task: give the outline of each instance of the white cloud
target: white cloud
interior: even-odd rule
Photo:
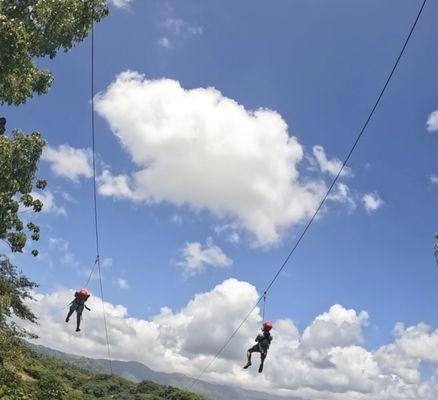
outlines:
[[[168,49],[172,48],[172,44],[170,40],[165,35],[158,40],[158,45],[164,48]]]
[[[60,260],[62,264],[68,265],[74,267],[76,267],[80,265],[75,256],[72,252],[68,251],[66,251],[63,255]]]
[[[183,223],[183,219],[180,215],[174,214],[173,216],[172,214],[171,221],[172,223],[177,224],[179,225]]]
[[[92,152],[88,149],[80,149],[74,148],[68,145],[61,145],[56,149],[47,145],[43,152],[42,159],[50,163],[51,165],[51,169],[57,176],[61,176],[70,179],[71,181],[78,182],[80,177],[90,178],[93,174],[91,161],[92,159]]]
[[[204,271],[207,266],[218,268],[227,268],[231,266],[233,262],[223,251],[223,250],[212,242],[211,238],[208,238],[205,246],[198,242],[186,243],[185,247],[181,251],[183,257],[183,261],[178,262],[178,265],[182,267],[185,275],[188,276],[193,276]]]
[[[313,154],[320,169],[322,173],[327,173],[333,176],[336,176],[340,170],[342,166],[342,161],[336,158],[330,159],[327,158],[324,148],[321,146],[313,146]],[[351,170],[349,167],[345,167],[341,172],[340,176],[351,176]]]
[[[221,235],[225,236],[226,241],[231,243],[236,244],[240,243],[240,236],[237,231],[238,227],[234,224],[225,224],[223,225],[218,225],[214,227],[214,230],[217,235]]]
[[[105,303],[112,350],[115,359],[128,359],[146,362],[154,368],[166,370],[190,369],[193,373],[203,365],[207,357],[215,353],[226,336],[230,335],[243,314],[247,312],[249,305],[257,301],[257,293],[254,287],[247,283],[231,279],[219,285],[210,292],[198,294],[182,309],[176,313],[166,307],[149,321],[129,317],[126,307]],[[73,296],[73,291],[64,289],[50,294],[36,294],[37,303],[31,302],[32,307],[40,318],[40,325],[29,327],[39,333],[41,344],[66,351],[78,352],[94,357],[105,357],[105,343],[101,334],[102,325],[100,299],[92,296],[89,301],[92,312],[84,314],[83,331],[82,335],[76,335],[70,326],[65,324],[63,316],[65,310],[60,309],[60,304],[67,304]],[[227,358],[240,359],[241,351],[247,346],[248,336],[252,337],[260,320],[256,311],[250,318],[249,323],[237,336],[235,342],[224,352]],[[148,343],[152,345],[149,352],[138,352]],[[224,315],[224,311],[227,316],[227,324],[217,315]],[[192,367],[188,362],[191,358],[196,362]]]
[[[74,253],[71,251],[69,242],[61,237],[49,237],[49,249],[54,252],[58,253],[60,263],[73,267],[78,267],[80,264],[77,259]],[[50,256],[50,261],[53,262],[51,258]]]
[[[107,269],[111,267],[113,264],[113,259],[111,258],[105,258],[101,260],[101,266],[103,269]]]
[[[438,131],[438,110],[435,111],[433,111],[429,116],[426,124],[428,132],[433,132]]]
[[[422,362],[428,362],[434,364],[438,364],[438,330],[432,331],[432,328],[423,323],[407,328],[402,324],[397,324],[394,330],[396,341],[392,344],[380,348],[377,353],[376,356],[383,369],[388,373],[395,374],[410,383],[417,384],[421,382],[421,376],[420,367]]]
[[[58,237],[49,237],[49,249],[64,252],[68,250],[69,250],[69,242],[62,238]]]
[[[133,1],[131,0],[110,0],[110,3],[114,5],[117,8],[125,8],[125,9],[129,7],[129,4]]]
[[[368,314],[334,305],[329,311],[318,316],[301,334],[292,320],[285,319],[274,321],[273,341],[263,375],[259,375],[254,368],[244,371],[245,351],[252,343],[261,323],[260,309],[257,308],[229,345],[203,377],[209,381],[285,395],[288,399],[294,396],[312,400],[435,400],[438,396],[437,375],[421,377],[421,364],[427,362],[438,368],[438,331],[424,324],[408,327],[398,324],[395,329],[395,341],[372,352],[362,347],[364,326],[368,324]],[[209,292],[196,294],[180,311],[174,311],[166,307],[149,320],[132,317],[124,306],[105,303],[112,354],[115,359],[140,361],[157,370],[168,372],[179,372],[195,376],[204,368],[258,298],[257,290],[249,283],[228,279]],[[90,357],[102,358],[106,356],[106,343],[102,334],[101,305],[99,299],[92,296],[89,301],[92,311],[84,314],[82,334],[75,334],[73,326],[64,323],[65,311],[59,306],[70,302],[74,292],[65,289],[49,294],[36,294],[37,303],[31,303],[33,309],[40,318],[40,324],[29,328],[40,335],[39,343],[57,349]],[[148,351],[138,352],[142,348],[148,348]]]
[[[356,207],[356,203],[353,197],[349,188],[347,184],[341,183],[336,183],[336,184],[333,191],[329,194],[328,199],[334,201],[345,204],[347,205],[350,211],[354,211]]]
[[[231,99],[225,97],[214,88],[185,90],[178,82],[170,79],[148,80],[138,73],[128,71],[119,75],[116,80],[107,90],[96,97],[96,111],[107,120],[124,148],[131,156],[138,170],[130,175],[113,176],[107,169],[99,180],[99,191],[102,195],[147,202],[168,202],[178,206],[188,205],[197,210],[207,209],[219,218],[232,220],[238,227],[253,234],[258,245],[269,245],[278,241],[282,232],[301,222],[313,213],[325,189],[324,183],[320,181],[301,181],[297,168],[303,157],[303,148],[295,137],[289,137],[287,125],[277,112],[265,109],[249,111]]]
[[[317,317],[310,326],[305,329],[302,338],[302,342],[305,346],[317,349],[335,346],[346,346],[357,343],[363,343],[362,331],[362,327],[368,323],[369,316],[366,312],[362,312],[358,315],[354,310],[347,310],[339,305],[333,305],[327,313],[322,314]]]
[[[100,194],[104,196],[119,198],[129,198],[133,200],[140,200],[136,193],[131,190],[130,186],[130,181],[129,177],[122,175],[117,176],[113,176],[109,169],[104,169],[101,176],[97,177],[98,189]]]
[[[203,27],[199,26],[194,26],[181,19],[167,18],[164,22],[164,27],[178,35],[203,35]]]
[[[380,208],[384,203],[384,202],[376,192],[372,193],[365,194],[362,198],[362,201],[366,210],[368,214],[370,214],[374,212]]]
[[[64,200],[65,200],[69,202],[76,202],[76,200],[72,197],[70,193],[63,191],[61,194]]]
[[[67,214],[65,208],[56,204],[54,196],[48,189],[38,192],[30,192],[35,201],[36,199],[40,200],[43,204],[42,213],[49,213],[57,215],[62,215],[66,216]],[[24,210],[30,210],[25,208]]]
[[[434,175],[430,176],[431,183],[438,185],[438,177],[437,175]]]
[[[122,289],[128,289],[129,287],[128,281],[124,278],[118,278],[117,281],[118,286]]]

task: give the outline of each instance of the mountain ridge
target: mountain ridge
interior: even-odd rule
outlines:
[[[140,382],[145,380],[155,382],[162,385],[167,385],[186,390],[192,381],[192,378],[180,373],[168,373],[155,371],[142,363],[135,361],[127,361],[113,360],[112,365],[113,373],[116,375],[134,382]],[[196,393],[204,396],[211,400],[304,400],[303,398],[273,395],[265,392],[253,391],[236,387],[210,383],[205,381],[198,381],[196,385],[190,390]],[[109,373],[109,365],[108,360],[102,359],[96,359],[80,356],[70,354],[40,345],[31,344],[31,347],[40,354],[56,358],[80,368],[94,372],[101,373]]]

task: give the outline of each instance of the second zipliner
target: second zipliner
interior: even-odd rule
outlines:
[[[263,373],[264,363],[271,343],[273,339],[272,335],[270,333],[273,327],[272,323],[265,320],[266,308],[266,301],[267,293],[264,291],[263,296],[262,321],[264,321],[261,329],[262,333],[257,335],[255,339],[256,344],[247,350],[246,357],[247,355],[247,364],[242,368],[247,369],[252,365],[252,353],[260,353],[261,361],[258,371],[259,373]]]
[[[247,369],[252,365],[251,359],[252,357],[252,353],[256,352],[260,353],[261,361],[258,371],[260,373],[263,371],[264,363],[267,356],[268,350],[273,339],[273,338],[270,332],[273,326],[272,323],[267,321],[263,323],[262,329],[262,333],[257,335],[255,339],[256,344],[247,350],[247,364],[242,368]]]

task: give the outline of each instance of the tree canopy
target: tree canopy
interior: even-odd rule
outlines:
[[[19,370],[26,362],[26,353],[23,349],[19,339],[26,337],[34,337],[15,323],[14,319],[19,319],[29,321],[33,323],[36,322],[36,317],[25,303],[25,300],[31,298],[30,290],[35,288],[36,284],[20,273],[18,273],[17,269],[6,256],[0,255],[0,383],[4,384],[4,382],[15,383],[18,381],[17,374]],[[0,396],[1,394],[1,385],[0,386]]]
[[[17,271],[17,267],[10,262],[9,258],[4,255],[0,255],[0,330],[7,332],[13,337],[25,337],[30,335],[27,332],[17,326],[11,318],[16,318],[32,322],[36,322],[36,317],[25,303],[25,299],[32,299],[30,291],[36,287],[36,283],[32,282],[25,276]]]
[[[53,77],[50,71],[38,68],[35,58],[47,57],[54,58],[59,50],[68,51],[77,43],[83,41],[87,36],[94,21],[98,22],[109,13],[105,0],[0,0],[0,104],[22,104],[36,93],[40,95],[48,92],[52,83]]]
[[[10,137],[6,135],[0,135],[0,238],[9,245],[13,252],[21,252],[26,244],[28,235],[35,241],[39,240],[39,234],[40,228],[33,222],[23,222],[23,209],[39,213],[43,207],[42,201],[35,197],[35,190],[44,190],[47,181],[36,178],[39,162],[45,143],[37,132],[27,135],[18,130],[14,130]],[[37,250],[33,250],[34,255],[38,254]]]

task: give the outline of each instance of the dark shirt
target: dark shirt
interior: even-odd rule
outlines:
[[[259,343],[260,346],[264,349],[268,349],[271,343],[273,338],[269,332],[265,332],[261,334],[260,334],[256,337],[255,341]]]

